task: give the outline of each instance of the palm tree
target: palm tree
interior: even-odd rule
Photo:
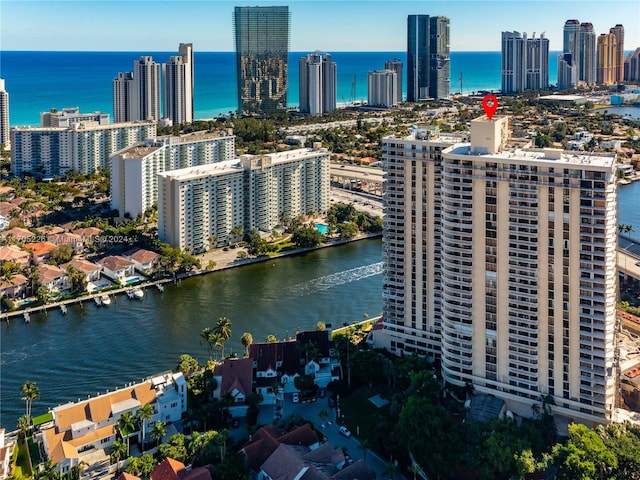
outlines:
[[[125,459],[128,451],[128,447],[120,440],[115,440],[111,448],[111,452],[110,456],[111,462],[117,464],[117,471],[121,470],[120,469],[120,461]]]
[[[322,428],[326,427],[325,426],[325,422],[329,415],[329,414],[326,409],[321,409],[318,413],[318,415],[320,418],[322,422]]]
[[[136,418],[134,416],[131,412],[124,412],[116,424],[116,426],[119,431],[122,438],[126,439],[127,451],[127,457],[129,454],[129,436],[136,430],[137,424]]]
[[[226,454],[226,442],[229,436],[229,431],[225,429],[219,431],[218,434],[217,434],[214,439],[216,443],[220,446],[220,458],[223,462]]]
[[[21,392],[24,396],[22,398],[26,403],[26,417],[27,425],[31,425],[31,414],[32,404],[33,400],[40,398],[40,393],[39,389],[35,383],[31,381],[26,381],[21,387]]]
[[[211,360],[212,356],[212,351],[214,347],[214,343],[212,343],[212,340],[213,332],[209,327],[205,327],[200,334],[200,345],[204,345],[206,343],[209,350],[209,357]]]
[[[242,334],[241,338],[241,342],[245,349],[245,357],[249,357],[249,349],[252,343],[253,343],[253,339],[251,333],[247,332],[246,332]]]
[[[137,412],[137,417],[140,427],[142,434],[142,448],[144,452],[145,440],[145,436],[146,426],[145,422],[147,423],[151,421],[155,412],[153,408],[150,404],[146,404],[140,408]]]
[[[151,433],[152,438],[156,441],[157,445],[158,447],[162,439],[167,432],[166,427],[164,423],[160,421],[158,421],[153,425]]]
[[[211,342],[214,347],[217,347],[221,349],[221,360],[225,359],[224,358],[224,347],[225,341],[224,341],[222,336],[218,333],[213,333],[211,337]]]
[[[220,317],[216,322],[213,329],[214,333],[219,334],[224,342],[228,341],[231,337],[232,332],[231,329],[232,322],[226,317]]]

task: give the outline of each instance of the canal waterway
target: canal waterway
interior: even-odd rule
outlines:
[[[232,339],[226,344],[225,353],[237,352],[241,357],[244,351],[239,339],[244,331],[251,332],[254,341],[263,341],[271,333],[280,339],[294,336],[297,329],[314,329],[318,320],[337,326],[382,313],[382,256],[380,239],[371,239],[231,269],[182,280],[180,284],[165,284],[164,293],[149,287],[142,301],[129,300],[124,294],[112,298],[112,306],[99,308],[91,301],[69,306],[66,317],[56,310],[31,315],[31,322],[25,325],[20,316],[0,325],[1,426],[13,431],[19,416],[24,413],[24,403],[20,398],[20,386],[27,380],[34,381],[40,389],[41,398],[33,403],[34,414],[44,413],[49,407],[104,392],[162,371],[174,369],[181,354],[188,353],[204,362],[208,357],[206,346],[199,345],[199,333],[223,315],[232,320]]]
[[[25,407],[18,389],[27,380],[36,381],[42,397],[34,403],[34,413],[41,413],[53,406],[115,388],[158,372],[175,368],[180,355],[187,352],[204,362],[208,356],[207,348],[199,344],[199,333],[222,315],[232,319],[232,337],[225,350],[243,354],[240,337],[245,330],[251,333],[255,341],[262,341],[271,333],[282,339],[295,335],[296,329],[314,329],[317,322],[322,321],[337,326],[380,313],[382,308],[382,262],[381,241],[373,238],[309,253],[212,273],[183,280],[180,284],[166,284],[164,293],[149,287],[142,301],[129,301],[125,295],[114,297],[111,307],[98,308],[90,301],[70,306],[65,317],[57,310],[31,315],[31,324],[25,325],[19,316],[0,325],[0,426],[12,430]],[[640,241],[640,181],[619,188],[619,223],[632,225],[634,229],[630,236]]]

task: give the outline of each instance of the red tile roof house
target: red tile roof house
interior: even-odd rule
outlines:
[[[122,256],[115,256],[108,256],[96,262],[98,264],[102,266],[105,275],[113,280],[122,284],[124,283],[126,278],[134,275],[134,263]]]
[[[159,261],[160,255],[152,251],[140,248],[135,248],[124,253],[123,256],[133,262],[136,270],[145,275],[151,274],[155,269]]]
[[[72,230],[71,233],[80,236],[82,241],[85,246],[92,244],[97,241],[102,232],[103,231],[96,227],[88,227],[82,228]]]
[[[150,475],[150,480],[212,480],[211,472],[208,467],[201,467],[193,468],[187,467],[181,462],[171,458],[166,458],[156,466]],[[124,472],[119,475],[117,480],[141,480],[140,477]]]
[[[25,294],[28,287],[29,281],[27,277],[21,274],[14,274],[8,281],[4,278],[0,279],[0,297],[9,297],[14,299],[19,298]]]
[[[253,372],[253,359],[248,358],[242,359],[225,359],[223,363],[216,366],[214,370],[214,377],[217,383],[216,389],[214,392],[214,397],[218,398],[226,392],[230,392],[234,399],[235,405],[229,406],[229,412],[235,417],[242,417],[246,416],[247,407],[244,403],[247,395],[252,392]]]
[[[47,287],[51,293],[58,292],[62,290],[68,289],[68,278],[66,274],[63,270],[56,266],[46,264],[42,264],[37,267],[39,278],[39,283],[43,286]]]
[[[0,265],[9,262],[17,263],[18,265],[25,266],[30,263],[31,256],[29,252],[21,249],[14,245],[9,245],[0,247]]]
[[[29,241],[35,237],[35,234],[28,230],[23,228],[15,227],[10,229],[0,232],[0,236],[4,238],[11,238],[17,241],[17,242],[24,243]]]
[[[51,252],[57,248],[57,245],[49,242],[39,242],[35,243],[28,243],[24,244],[24,248],[32,252],[31,254],[33,263],[36,264],[46,263],[51,257]]]
[[[72,247],[76,251],[81,251],[83,247],[83,241],[81,236],[72,233],[66,232],[51,234],[46,239],[57,246],[59,246],[63,244],[67,244]]]
[[[246,463],[252,471],[254,478],[260,479],[319,480],[373,480],[373,474],[362,460],[345,467],[345,458],[342,449],[332,447],[329,443],[319,444],[317,435],[308,423],[286,433],[271,425],[260,428],[240,452],[244,454]]]
[[[13,450],[15,445],[14,442],[9,443],[5,442],[5,429],[0,427],[0,478],[3,479],[8,477],[10,472],[10,468]]]
[[[255,372],[256,392],[263,394],[263,404],[275,404],[276,399],[273,390],[273,385],[280,382],[283,386],[283,392],[287,393],[296,392],[294,384],[294,378],[299,375],[300,361],[297,342],[293,340],[288,341],[252,343],[250,347],[249,357],[253,359]]]
[[[69,267],[72,267],[85,273],[87,282],[99,280],[101,271],[102,270],[101,266],[84,259],[80,259],[77,258],[59,266],[68,273]]]

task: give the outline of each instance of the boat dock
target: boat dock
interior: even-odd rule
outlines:
[[[71,299],[46,304],[3,313],[0,315],[0,319],[8,322],[15,317],[22,317],[27,324],[31,319],[31,313],[47,312],[50,310],[60,309],[63,316],[68,312],[68,305],[74,304],[78,304],[82,305],[84,301],[93,301],[98,306],[102,306],[103,303],[101,297],[106,294],[112,296],[124,293],[126,294],[134,289],[138,289],[143,290],[149,287],[156,287],[161,292],[165,290],[162,284],[175,281],[171,278],[139,284],[135,286],[127,286],[116,289],[105,291],[98,291]],[[137,295],[135,298],[140,299]]]

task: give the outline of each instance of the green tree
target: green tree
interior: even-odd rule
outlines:
[[[74,252],[72,247],[68,244],[60,244],[56,249],[51,252],[51,258],[55,263],[56,265],[60,265],[68,262],[72,259]]]
[[[184,354],[180,356],[177,368],[178,371],[182,372],[185,377],[188,378],[193,374],[197,372],[200,368],[198,361],[192,356],[187,354]]]
[[[266,342],[269,343],[273,343],[277,342],[277,337],[275,335],[271,334],[266,337]]]
[[[214,334],[219,336],[221,347],[222,358],[224,358],[224,344],[231,338],[232,332],[231,328],[232,324],[231,320],[226,317],[220,317],[216,322],[213,329]]]
[[[145,440],[146,432],[148,423],[151,421],[155,412],[153,408],[149,403],[139,408],[136,414],[137,419],[142,435],[142,448],[144,452]]]
[[[184,435],[180,433],[176,433],[167,442],[159,445],[158,450],[161,459],[168,458],[172,458],[187,464],[188,453]]]
[[[27,423],[27,425],[31,425],[31,415],[32,405],[33,401],[40,398],[40,392],[35,382],[27,381],[22,385],[20,390],[23,396],[21,400],[24,400],[26,404],[26,411],[25,415]]]
[[[245,349],[245,357],[249,357],[249,351],[250,347],[253,342],[253,338],[250,332],[244,332],[241,337],[241,342]]]
[[[346,238],[351,238],[358,234],[358,227],[356,223],[352,222],[338,224],[337,229],[338,233],[339,233]]]
[[[324,428],[326,419],[329,417],[329,414],[326,409],[322,408],[318,413],[318,415],[321,420],[322,424],[322,428]]]
[[[166,425],[160,421],[156,421],[153,425],[151,433],[152,438],[156,441],[156,445],[159,446],[162,439],[167,432]]]
[[[209,359],[212,359],[212,353],[214,346],[215,348],[214,334],[213,330],[209,327],[205,327],[201,332],[199,338],[200,336],[200,345],[206,344],[209,351]]]
[[[130,412],[124,412],[121,416],[116,423],[116,427],[120,434],[123,439],[125,439],[127,447],[127,457],[129,454],[129,439],[130,435],[136,431],[137,426],[137,422],[135,416]]]
[[[556,444],[552,450],[553,461],[558,468],[558,480],[595,479],[608,479],[610,471],[618,466],[616,455],[609,450],[600,436],[593,430],[583,425],[571,424],[568,426],[569,438],[565,443]]]
[[[110,458],[111,464],[116,464],[117,471],[120,471],[120,461],[126,458],[128,451],[128,447],[121,440],[117,439],[114,442],[111,448]]]
[[[321,321],[318,321],[316,324],[316,331],[324,331],[326,330],[326,326],[325,322]]]
[[[80,270],[70,265],[66,270],[68,279],[71,286],[72,293],[77,294],[85,292],[87,289],[87,283],[88,285],[86,274]]]
[[[320,244],[324,240],[324,236],[314,227],[300,227],[294,231],[291,239],[298,247],[303,248],[311,248],[316,246]]]

